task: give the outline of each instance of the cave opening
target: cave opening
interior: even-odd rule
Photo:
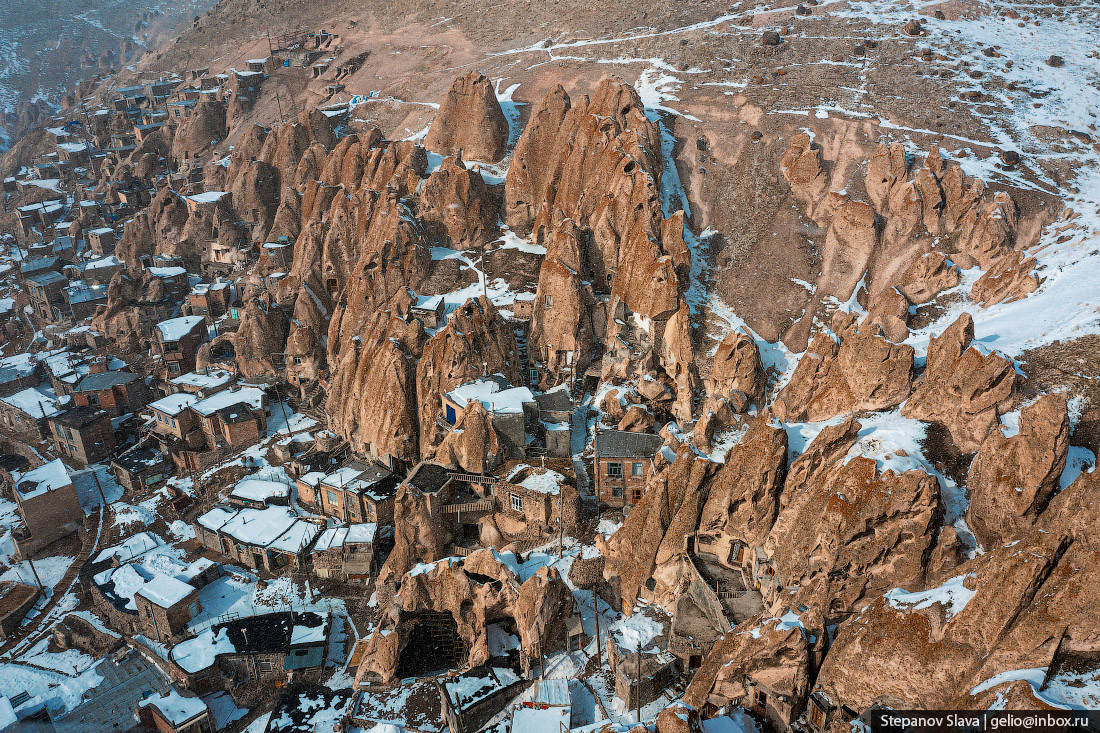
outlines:
[[[408,643],[401,652],[397,668],[397,676],[402,679],[432,675],[460,668],[465,665],[470,645],[457,633],[457,623],[449,612],[422,611],[408,612],[402,611],[400,623],[407,628]]]

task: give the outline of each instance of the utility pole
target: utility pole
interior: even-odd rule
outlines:
[[[95,484],[101,498],[102,502],[102,506],[106,509],[108,503],[106,499],[100,483],[96,469],[93,466],[92,473]]]
[[[44,591],[46,590],[35,568],[31,554],[28,554],[26,558],[36,582],[36,583],[40,590]]]
[[[642,719],[640,711],[641,707],[640,699],[641,679],[641,642],[639,638],[637,645],[636,658],[636,675],[635,698],[637,722],[640,724]]]
[[[597,422],[595,427],[594,450],[593,479],[595,486],[597,517],[597,522],[599,521],[601,510],[600,482],[599,455],[599,439],[602,433],[599,424],[599,418],[597,415]]]

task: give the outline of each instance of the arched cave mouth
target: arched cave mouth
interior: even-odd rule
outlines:
[[[464,667],[470,646],[457,632],[457,624],[451,613],[430,611],[401,611],[400,624],[405,628],[408,641],[400,655],[396,672],[398,678],[403,679],[433,675]]]

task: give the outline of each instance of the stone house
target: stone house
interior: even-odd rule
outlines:
[[[34,388],[28,388],[0,398],[0,422],[9,429],[28,437],[33,441],[49,437],[48,419],[61,412],[61,408],[55,399]]]
[[[25,281],[28,297],[36,315],[49,321],[60,320],[60,312],[54,309],[64,304],[64,291],[69,285],[69,280],[59,273],[51,270],[28,276]]]
[[[133,599],[136,606],[140,626],[144,628],[146,635],[161,643],[166,643],[186,629],[187,624],[201,612],[198,590],[190,584],[168,575],[157,575],[139,589]]]
[[[317,525],[309,520],[297,517],[291,508],[280,506],[272,506],[262,509],[248,507],[239,509],[228,506],[217,506],[193,521],[197,537],[206,547],[250,568],[275,572],[289,565],[301,567],[309,547],[320,531]]]
[[[84,231],[84,235],[88,246],[93,253],[100,257],[106,257],[113,254],[116,242],[116,232],[111,227],[100,227]]]
[[[245,445],[265,435],[267,426],[266,397],[264,391],[258,388],[233,386],[191,404],[189,410],[198,416],[199,425],[205,437],[208,448],[215,449]]]
[[[0,639],[7,639],[18,630],[23,619],[37,601],[41,594],[41,590],[34,586],[22,583],[4,581],[0,583]]]
[[[330,528],[321,533],[311,553],[311,560],[315,575],[324,578],[334,578],[346,582],[366,582],[377,573],[377,569],[375,548],[380,534],[378,525],[374,523],[361,523],[343,527]]]
[[[232,619],[216,624],[196,637],[182,641],[170,650],[169,659],[187,675],[189,686],[201,692],[223,685],[234,687],[253,681],[268,681],[278,683],[318,680],[325,666],[331,622],[330,617],[311,612],[283,611]]]
[[[13,492],[24,526],[14,531],[12,535],[20,556],[30,555],[64,537],[79,531],[82,525],[84,516],[74,484],[65,465],[59,458],[24,474],[18,478]]]
[[[110,417],[106,411],[94,407],[80,406],[61,413],[49,419],[49,425],[56,451],[83,465],[87,465],[98,462],[109,455],[116,445],[115,435]]]
[[[78,321],[86,319],[94,315],[100,305],[107,305],[108,287],[107,283],[93,284],[83,280],[79,280],[72,283],[63,290],[64,305],[59,306],[63,315]]]
[[[201,447],[205,442],[199,424],[199,416],[188,408],[199,400],[195,395],[187,393],[175,393],[152,402],[148,406],[152,419],[151,431],[164,439],[165,444],[182,442],[193,448]]]
[[[167,378],[194,371],[196,364],[196,358],[199,346],[206,340],[207,332],[205,317],[194,315],[165,320],[157,324],[155,352],[160,355]],[[153,270],[170,268],[149,268]]]
[[[229,306],[233,299],[233,290],[231,283],[219,280],[213,283],[201,283],[193,287],[189,293],[187,301],[192,315],[204,316],[210,322],[227,313]]]
[[[495,667],[483,666],[466,671],[461,675],[434,680],[439,691],[442,716],[450,733],[473,733],[482,729],[528,682],[506,667]]]
[[[669,615],[657,606],[649,606],[638,610],[634,615],[625,617],[610,628],[607,640],[607,654],[614,681],[615,694],[628,710],[643,706],[657,699],[661,692],[680,678],[676,657],[668,651],[668,642],[666,634],[670,621]]]
[[[113,416],[136,413],[148,405],[152,398],[152,394],[141,375],[123,371],[108,371],[106,360],[93,360],[89,365],[89,372],[76,384],[73,394],[74,403],[80,406],[89,406],[103,409]]]
[[[349,523],[372,522],[383,524],[393,524],[394,501],[399,481],[389,470],[376,464],[353,460],[319,480],[314,497],[315,507],[324,514]]]
[[[494,491],[500,503],[499,510],[514,519],[522,521],[529,526],[558,527],[559,518],[563,519],[565,528],[575,527],[580,514],[580,497],[575,488],[567,484],[566,476],[556,471],[521,465],[509,474],[507,478],[494,486]]]
[[[190,372],[170,379],[169,384],[171,389],[176,392],[183,392],[195,395],[201,399],[227,388],[235,381],[235,375],[228,370],[214,367],[210,367]]]
[[[152,730],[161,733],[213,733],[216,729],[207,704],[199,697],[191,695],[184,695],[171,686],[167,691],[162,694],[145,698],[138,705],[137,713],[139,720],[146,730]]]
[[[142,447],[135,450],[128,451],[112,460],[111,464],[112,472],[119,484],[127,491],[138,492],[157,485],[164,481],[171,472],[171,463],[163,452],[150,447]]]
[[[544,443],[547,457],[562,458],[572,457],[572,423],[574,408],[571,396],[564,388],[556,388],[548,392],[539,394],[534,397],[539,409],[540,433]]]
[[[595,488],[598,500],[605,505],[621,507],[638,503],[643,496],[647,482],[654,471],[653,459],[664,442],[660,435],[613,430],[598,431],[594,443],[594,458]]]

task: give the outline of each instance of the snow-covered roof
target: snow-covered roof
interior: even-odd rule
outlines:
[[[325,472],[317,471],[311,471],[301,476],[298,480],[309,486],[316,487],[326,476]]]
[[[209,369],[200,371],[191,372],[173,378],[169,380],[172,385],[192,387],[198,389],[208,389],[224,385],[232,381],[234,377],[233,373],[223,369]]]
[[[529,490],[547,494],[556,495],[560,493],[562,484],[567,480],[564,475],[555,471],[547,469],[531,469],[529,475],[517,484]]]
[[[84,266],[85,273],[88,270],[106,268],[116,266],[121,264],[117,257],[113,255],[109,256],[94,260],[88,261]],[[113,230],[107,229],[108,232]]]
[[[461,386],[447,393],[447,398],[460,407],[465,408],[470,401],[479,400],[487,410],[499,414],[507,414],[522,413],[524,404],[534,402],[534,396],[531,390],[526,387],[503,388],[499,381],[492,379],[479,379]]]
[[[230,493],[230,497],[245,501],[265,502],[274,498],[289,498],[290,492],[290,487],[283,483],[275,481],[250,478],[246,478],[238,482]]]
[[[240,403],[245,403],[255,411],[263,410],[264,396],[263,390],[252,387],[243,387],[239,389],[232,389],[223,390],[196,402],[191,406],[193,410],[202,416],[207,417],[222,409]]]
[[[155,410],[170,416],[174,416],[178,414],[188,407],[197,402],[199,398],[195,394],[181,392],[172,394],[153,402],[149,403],[149,407]]]
[[[178,728],[209,712],[206,703],[198,697],[186,696],[179,693],[174,687],[170,687],[167,691],[156,697],[146,698],[139,703],[139,707],[154,706],[170,724]]]
[[[165,266],[161,267],[148,267],[147,270],[157,277],[164,279],[176,277],[186,273],[187,271],[184,267],[178,266]]]
[[[329,528],[322,532],[314,547],[314,552],[322,552],[341,548],[348,543],[373,543],[377,532],[377,523],[361,523],[343,527]]]
[[[218,201],[225,196],[227,192],[221,191],[210,191],[185,197],[190,201],[197,204],[214,203]]]
[[[35,418],[49,418],[61,413],[61,408],[56,399],[35,388],[28,388],[0,399],[2,402]]]
[[[64,463],[59,459],[50,462],[19,476],[16,480],[16,489],[24,500],[39,496],[47,492],[72,485],[72,480]]]
[[[510,669],[500,667],[486,668],[482,674],[470,674],[449,678],[443,684],[453,707],[459,710],[466,709],[478,703],[520,681],[519,677]]]
[[[102,562],[111,557],[116,557],[120,563],[125,563],[163,544],[161,540],[157,535],[146,531],[131,536],[120,543],[102,550],[93,560],[93,564]]]
[[[202,526],[229,536],[243,544],[258,547],[265,547],[276,551],[296,553],[316,537],[319,530],[313,523],[298,518],[290,508],[281,506],[271,506],[262,509],[254,508],[245,508],[235,512],[223,507],[216,507],[199,517],[197,521]]]
[[[170,608],[183,600],[196,590],[189,584],[168,575],[156,575],[136,593],[162,608]]]
[[[189,673],[195,673],[212,666],[217,655],[231,653],[237,651],[229,639],[226,628],[219,628],[216,634],[210,628],[195,637],[184,641],[174,647],[170,653],[170,657],[185,671]]]
[[[557,705],[544,708],[530,707],[521,707],[514,709],[512,717],[512,730],[527,733],[559,733],[563,728],[567,730],[570,728],[571,711],[570,707],[556,706]]]
[[[183,316],[159,322],[157,326],[163,341],[178,341],[193,330],[206,319],[202,316]]]

